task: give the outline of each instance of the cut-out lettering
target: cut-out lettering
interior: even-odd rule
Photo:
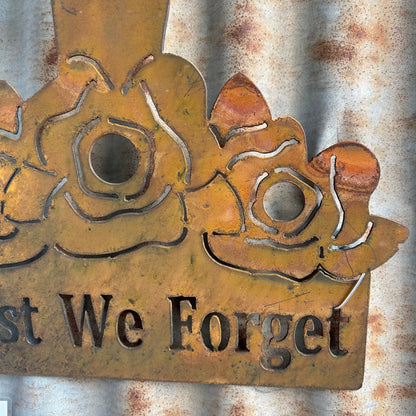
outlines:
[[[235,350],[237,352],[248,352],[250,351],[247,345],[247,327],[250,322],[254,325],[260,325],[260,314],[256,313],[249,314],[245,313],[233,313],[237,320],[237,344]]]
[[[33,327],[32,314],[39,312],[37,307],[32,307],[30,303],[30,299],[24,296],[23,303],[21,309],[22,314],[24,323],[25,338],[27,343],[34,346],[39,344],[42,342],[42,338],[34,336],[34,331]]]
[[[81,316],[79,326],[77,323],[72,305],[72,301],[73,295],[59,294],[63,310],[72,342],[75,347],[82,347],[83,337],[83,332],[85,320],[85,316],[87,315],[93,346],[98,348],[102,347],[104,333],[108,311],[112,295],[101,295],[103,302],[100,325],[98,326],[97,320],[92,301],[91,295],[87,294],[83,295],[83,300],[81,308]]]
[[[296,326],[295,333],[295,343],[297,350],[301,353],[305,355],[314,355],[321,351],[322,347],[318,345],[314,348],[308,348],[305,341],[305,336],[312,337],[323,337],[323,329],[322,322],[316,317],[312,315],[308,315],[301,318]],[[307,329],[305,335],[305,330],[308,322],[312,322],[313,329]]]
[[[218,312],[213,312],[206,315],[202,322],[201,331],[203,342],[206,348],[211,351],[222,351],[227,348],[230,337],[230,324],[228,318],[222,314]],[[211,327],[211,321],[213,318],[218,320],[220,337],[220,341],[218,346],[214,346],[212,342]]]
[[[142,339],[135,336],[137,338],[134,342],[130,339],[131,337],[129,334],[132,332],[137,332],[143,329],[141,317],[136,311],[132,310],[125,310],[120,313],[118,318],[117,325],[117,334],[119,342],[126,348],[135,348],[139,347],[143,343]],[[130,317],[131,323],[128,323],[129,315]]]
[[[291,364],[291,354],[289,350],[285,348],[275,347],[273,345],[286,339],[289,332],[289,323],[293,317],[289,315],[271,314],[266,317],[263,323],[262,328],[264,340],[263,342],[262,349],[263,354],[260,359],[260,364],[264,369],[272,371],[278,371],[286,369]],[[274,327],[276,322],[278,324],[279,330],[277,334],[274,333]]]
[[[193,310],[196,310],[196,297],[191,297],[178,296],[174,297],[169,297],[171,304],[171,341],[170,350],[184,350],[185,348],[182,342],[182,328],[186,328],[190,334],[192,332],[192,316],[188,315],[186,319],[182,321],[181,314],[181,303],[187,302]]]
[[[18,314],[16,308],[13,306],[4,306],[0,308],[0,328],[3,328],[8,334],[8,336],[3,335],[1,330],[0,333],[0,342],[4,344],[9,344],[17,342],[19,337],[19,331],[16,325],[14,324],[13,319],[17,318]],[[5,315],[7,314],[11,317],[9,318]]]
[[[331,317],[326,320],[330,322],[330,330],[329,334],[330,346],[330,351],[332,355],[336,357],[340,357],[345,356],[348,352],[348,350],[342,348],[340,341],[340,329],[341,323],[349,323],[349,317],[342,316],[341,313],[342,312],[341,308],[333,308]]]

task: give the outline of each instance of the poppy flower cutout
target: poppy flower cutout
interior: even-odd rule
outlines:
[[[369,150],[360,144],[352,142],[339,143],[318,155],[308,163],[304,131],[298,122],[289,117],[273,120],[267,105],[257,88],[243,74],[238,74],[225,85],[219,96],[211,116],[212,125],[223,144],[223,173],[238,197],[240,209],[234,211],[235,218],[243,218],[244,223],[239,232],[221,233],[211,228],[204,233],[204,245],[207,253],[215,261],[225,266],[251,273],[276,275],[296,281],[305,281],[320,271],[337,280],[356,280],[364,273],[374,269],[383,263],[397,251],[398,245],[407,239],[407,228],[386,219],[371,215],[368,208],[369,198],[377,185],[379,177],[379,168],[377,160]]]
[[[18,139],[18,147],[10,140],[1,144],[5,155],[17,153],[16,160],[23,161],[36,172],[45,174],[49,179],[29,179],[22,189],[31,189],[31,195],[44,195],[38,190],[48,183],[48,228],[42,228],[58,252],[74,258],[98,258],[113,257],[150,246],[168,247],[179,244],[187,236],[188,218],[183,193],[188,189],[197,189],[212,179],[216,168],[211,159],[218,153],[218,146],[207,126],[205,84],[197,69],[180,57],[162,53],[161,48],[167,9],[167,0],[154,0],[150,18],[147,4],[129,2],[130,13],[123,15],[123,19],[112,19],[121,12],[118,4],[109,4],[102,15],[111,20],[115,36],[102,32],[102,22],[95,19],[96,8],[93,4],[69,0],[53,4],[58,56],[58,77],[24,103],[6,84],[0,85],[0,95],[4,94],[6,103],[0,110],[0,120]],[[30,211],[29,206],[13,203],[15,212]],[[22,190],[16,190],[10,201],[21,201]],[[73,9],[82,9],[82,13],[67,13]],[[144,33],[133,37],[131,33]],[[47,219],[42,213],[40,221]],[[52,176],[53,184],[48,182]]]
[[[131,12],[113,23],[118,36],[108,37],[94,18],[95,9],[82,3],[83,14],[70,15],[59,5],[54,6],[57,36],[59,68],[57,81],[62,90],[50,96],[47,86],[42,92],[42,101],[56,101],[56,95],[75,97],[70,103],[40,120],[34,134],[34,140],[38,166],[56,173],[59,180],[65,182],[55,199],[49,220],[53,222],[56,235],[55,249],[62,254],[77,258],[113,257],[147,246],[169,246],[179,244],[187,234],[186,210],[183,195],[186,188],[198,187],[212,177],[215,168],[198,156],[205,150],[216,145],[215,139],[209,131],[206,120],[205,85],[198,71],[188,62],[178,57],[162,53],[161,47],[167,8],[166,1],[159,1],[160,5],[149,19],[147,5],[139,3],[130,5]],[[119,8],[115,3],[102,12],[110,19],[119,12]],[[131,33],[145,33],[145,36],[132,36]]]
[[[0,96],[1,100],[0,113],[0,247],[0,269],[7,269],[30,264],[43,256],[49,249],[47,238],[41,225],[42,221],[47,217],[56,180],[54,177],[33,167],[28,161],[27,155],[21,145],[23,102],[18,93],[5,81],[0,81]],[[33,184],[36,184],[36,192],[33,192]]]

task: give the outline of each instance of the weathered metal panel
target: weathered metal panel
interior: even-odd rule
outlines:
[[[416,398],[415,355],[415,276],[414,243],[415,182],[414,178],[416,122],[415,59],[415,1],[291,1],[255,0],[219,2],[196,0],[172,0],[171,13],[166,36],[166,50],[185,57],[197,65],[207,80],[209,104],[213,104],[222,85],[238,71],[242,71],[255,82],[271,105],[274,117],[290,115],[299,120],[306,130],[311,156],[336,141],[357,140],[374,150],[382,168],[380,184],[372,199],[373,210],[408,226],[411,231],[410,238],[394,258],[374,272],[372,279],[366,371],[362,389],[355,392],[265,389],[160,383],[141,383],[87,380],[71,380],[1,376],[0,395],[12,399],[15,415],[98,414],[167,414],[238,415],[297,414],[301,415],[412,414]],[[1,47],[0,78],[8,79],[26,99],[53,77],[56,70],[50,7],[48,0],[35,2],[6,0],[0,6],[0,31]]]

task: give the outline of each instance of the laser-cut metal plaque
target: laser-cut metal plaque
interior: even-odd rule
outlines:
[[[161,53],[168,0],[52,0],[58,51],[59,76],[24,103],[6,81],[0,83],[0,164],[1,208],[0,245],[0,372],[37,375],[106,377],[299,387],[358,388],[363,378],[370,271],[388,260],[407,237],[407,230],[394,222],[369,214],[368,204],[379,178],[378,161],[368,149],[356,142],[338,143],[308,161],[304,133],[299,123],[289,116],[273,120],[266,102],[254,84],[240,73],[231,78],[223,88],[208,120],[206,116],[205,84],[193,65],[179,57]]]

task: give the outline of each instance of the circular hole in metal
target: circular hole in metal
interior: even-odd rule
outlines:
[[[290,182],[280,182],[271,186],[264,194],[263,206],[268,216],[275,221],[289,221],[298,217],[303,210],[305,205],[305,199],[302,190],[294,184]]]
[[[112,184],[120,184],[126,182],[134,176],[139,166],[140,156],[137,149],[131,141],[125,137],[115,133],[101,136],[94,144],[90,153],[90,163],[93,170],[97,177],[105,182]]]

